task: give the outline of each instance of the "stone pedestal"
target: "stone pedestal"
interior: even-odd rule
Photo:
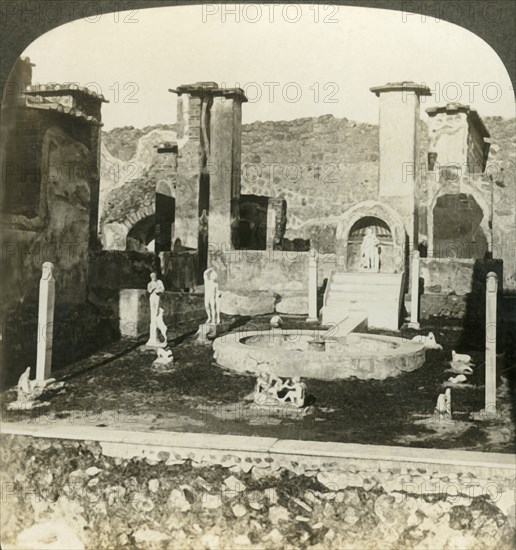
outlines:
[[[55,298],[55,280],[53,276],[53,264],[50,262],[45,262],[42,267],[42,276],[40,281],[39,296],[38,327],[37,357],[36,370],[36,381],[42,382],[50,378],[52,357],[53,333],[53,325]]]
[[[411,307],[409,328],[420,330],[419,317],[419,282],[420,260],[420,255],[419,251],[415,250],[412,253],[412,257],[410,274],[411,286]]]
[[[307,322],[317,322],[318,320],[317,300],[318,278],[318,253],[313,247],[310,251],[308,271],[308,300],[309,312]]]
[[[498,281],[496,273],[491,272],[487,274],[486,289],[486,320],[485,353],[485,413],[489,415],[496,415],[496,345],[497,323],[497,299]]]
[[[227,330],[227,323],[201,323],[199,327],[197,334],[197,343],[202,344],[210,344],[212,340],[213,340]]]

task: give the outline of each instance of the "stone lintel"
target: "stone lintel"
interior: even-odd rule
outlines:
[[[217,83],[213,82],[197,82],[199,83],[181,85],[174,89],[167,90],[180,96],[183,94],[188,94],[194,97],[200,97],[207,96],[232,98],[244,102],[248,101],[242,88],[233,88],[219,87]]]
[[[490,138],[490,134],[485,125],[482,119],[476,110],[468,105],[466,105],[459,103],[449,103],[445,105],[433,107],[426,109],[426,112],[430,118],[440,113],[455,114],[460,112],[467,114],[467,120],[469,125],[475,127],[479,133],[484,138]]]
[[[418,84],[412,81],[404,81],[402,82],[388,83],[384,85],[373,87],[370,88],[370,91],[376,94],[377,98],[381,93],[394,91],[401,92],[413,92],[420,96],[430,96],[432,95],[429,87],[423,84]]]

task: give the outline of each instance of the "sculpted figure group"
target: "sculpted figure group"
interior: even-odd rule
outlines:
[[[260,373],[255,386],[254,395],[254,402],[258,405],[266,405],[270,404],[277,405],[282,403],[292,405],[299,408],[304,406],[306,394],[306,384],[302,382],[300,378],[296,377],[283,381],[278,377],[272,374],[264,373]]]

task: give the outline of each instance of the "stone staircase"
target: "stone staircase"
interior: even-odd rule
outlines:
[[[322,310],[322,325],[341,323],[345,318],[352,317],[367,316],[368,327],[394,330],[399,330],[401,308],[403,304],[404,274],[356,272],[331,272],[325,292]]]

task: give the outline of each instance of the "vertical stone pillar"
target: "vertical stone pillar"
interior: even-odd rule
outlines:
[[[431,92],[427,86],[409,82],[398,82],[370,88],[380,99],[379,132],[379,149],[380,153],[379,170],[379,197],[397,210],[402,216],[409,239],[410,250],[417,250],[418,241],[418,206],[417,202],[420,170],[419,163],[419,123],[420,96],[430,96]]]
[[[238,247],[239,208],[241,175],[241,134],[242,102],[247,101],[243,91],[237,88],[224,90],[222,95],[214,97],[210,115],[210,150],[209,154],[210,170],[210,199],[208,237],[210,250],[232,250]]]
[[[486,287],[486,325],[485,348],[485,410],[486,414],[491,415],[496,414],[496,345],[497,323],[497,298],[498,282],[496,273],[490,271],[487,276]]]
[[[415,250],[412,253],[411,267],[410,271],[411,283],[411,308],[409,328],[419,329],[420,325],[418,320],[419,316],[419,284],[420,262],[420,255],[419,251]]]
[[[51,372],[53,336],[53,327],[55,296],[55,280],[53,276],[53,265],[50,261],[42,264],[42,276],[40,280],[39,295],[38,326],[37,358],[36,367],[36,380],[41,383],[50,378]]]
[[[179,143],[179,150],[177,166],[177,177],[175,198],[176,202],[175,239],[179,239],[182,246],[191,249],[197,249],[199,234],[199,197],[202,156],[202,148],[200,136],[200,130],[201,98],[186,93],[178,98],[178,118],[182,138]]]
[[[308,302],[309,312],[307,322],[314,322],[318,321],[317,299],[318,281],[318,253],[316,249],[312,247],[309,254],[308,281]]]

